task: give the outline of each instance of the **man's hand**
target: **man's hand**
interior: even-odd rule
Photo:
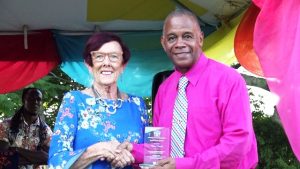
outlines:
[[[158,161],[155,167],[151,168],[154,169],[175,169],[176,167],[175,163],[175,159],[174,159],[170,157],[169,158],[163,159]]]
[[[129,151],[130,153],[133,149],[133,146],[130,142],[126,141],[122,143],[118,146],[118,149],[125,149]]]
[[[132,155],[128,150],[125,149],[121,150],[121,154],[120,152],[114,160],[112,160],[111,165],[114,167],[119,168],[123,168],[127,166],[132,164],[135,161],[133,156]]]
[[[117,149],[120,151],[121,151],[117,156],[116,158],[111,161],[111,164],[113,167],[122,168],[131,164],[135,162],[134,158],[130,152],[132,151],[133,147],[134,146],[130,143],[126,141],[126,142],[120,144]]]

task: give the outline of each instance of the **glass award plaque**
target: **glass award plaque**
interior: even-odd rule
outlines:
[[[154,166],[158,160],[164,159],[170,156],[170,132],[169,128],[161,127],[147,127],[145,128],[144,141],[144,163],[139,166],[143,169],[145,169],[150,168]]]

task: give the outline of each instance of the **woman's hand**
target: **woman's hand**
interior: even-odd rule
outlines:
[[[121,153],[121,150],[117,147],[121,144],[118,141],[114,140],[113,141],[105,142],[100,142],[95,145],[99,152],[99,159],[102,161],[106,160],[106,161],[110,162],[117,157],[117,155]]]
[[[106,142],[99,142],[92,145],[87,148],[87,149],[71,167],[72,168],[85,168],[89,165],[98,160],[104,161],[105,160],[109,162],[110,162],[118,156],[121,152],[118,148],[118,146],[121,144],[117,141],[110,141]]]

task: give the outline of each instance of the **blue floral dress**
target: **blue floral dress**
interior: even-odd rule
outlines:
[[[115,140],[121,142],[128,141],[134,143],[143,143],[143,135],[144,127],[148,124],[148,120],[146,108],[144,101],[139,97],[129,95],[128,99],[118,102],[119,106],[114,113],[112,109],[107,109],[107,106],[103,105],[99,100],[80,91],[72,91],[65,94],[57,116],[54,131],[50,145],[49,156],[49,165],[50,169],[70,168],[70,167],[90,145],[100,142]],[[110,169],[111,167],[108,162],[98,160],[88,167],[90,168],[105,169]],[[115,101],[106,99],[105,102],[109,105],[114,103]],[[129,166],[125,168],[133,168]]]

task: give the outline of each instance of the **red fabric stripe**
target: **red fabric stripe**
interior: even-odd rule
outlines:
[[[253,35],[256,18],[260,11],[260,9],[253,4],[251,4],[244,15],[237,29],[234,41],[234,49],[236,57],[240,64],[249,71],[257,75],[262,76],[263,76],[263,74],[259,60],[257,55],[254,50],[253,45]]]
[[[0,35],[0,75],[1,79],[0,84],[0,93],[6,93],[15,91],[24,87],[47,75],[50,71],[60,63],[60,61],[52,35],[51,31],[41,31],[28,34],[28,50],[24,49],[24,35]]]

